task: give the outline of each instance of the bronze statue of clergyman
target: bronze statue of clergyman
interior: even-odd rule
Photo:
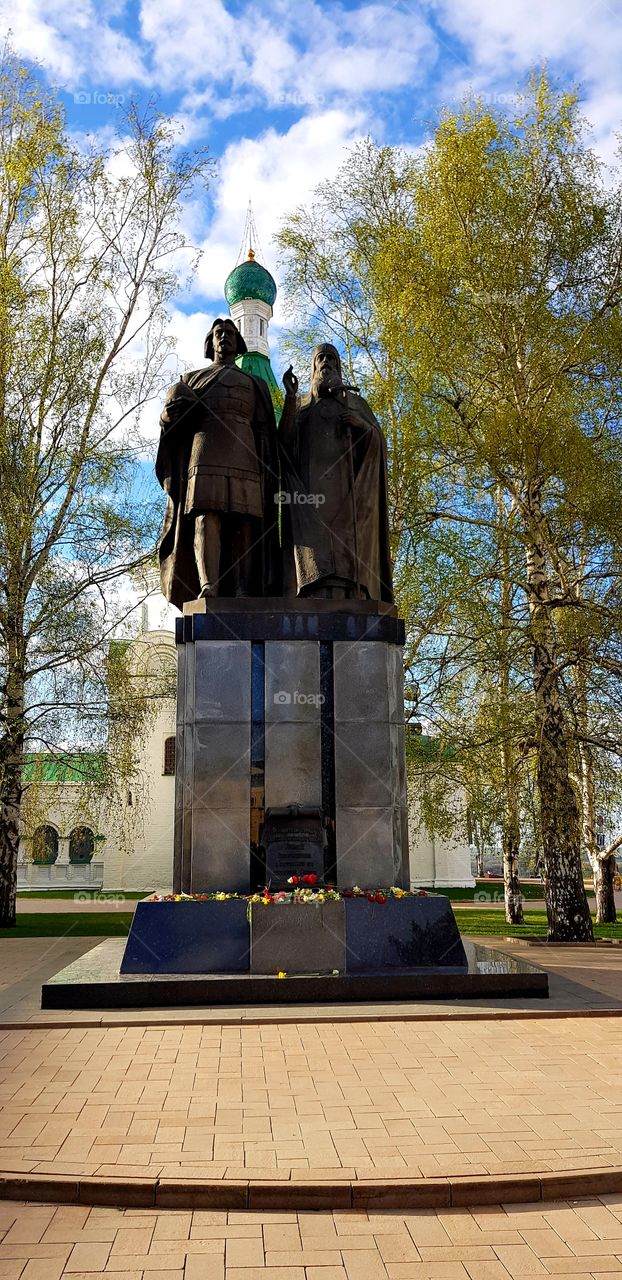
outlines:
[[[356,388],[343,385],[339,353],[332,344],[322,343],[313,351],[310,394],[297,399],[298,381],[290,365],[283,378],[286,395],[280,426],[282,530],[284,569],[284,594],[333,599],[366,599],[393,602],[393,595],[388,527],[386,447],[383,433],[369,406]]]
[[[162,429],[155,472],[168,498],[159,552],[163,595],[181,609],[185,602],[201,597],[280,595],[281,573],[277,518],[278,458],[275,416],[267,384],[237,367],[236,356],[247,351],[244,340],[231,319],[218,319],[213,324],[205,340],[205,358],[213,360],[210,366],[187,373],[169,389],[160,421]]]

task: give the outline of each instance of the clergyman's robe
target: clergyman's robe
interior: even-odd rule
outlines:
[[[281,469],[284,594],[313,595],[324,580],[337,579],[355,584],[368,599],[393,602],[388,523],[386,446],[382,430],[364,398],[348,390],[338,396],[306,397],[297,404],[294,423],[289,422],[287,401],[281,424]],[[358,418],[358,426],[349,428],[342,422],[342,411],[345,407]]]

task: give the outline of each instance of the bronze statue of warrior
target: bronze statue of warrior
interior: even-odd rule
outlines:
[[[276,498],[278,486],[278,452],[274,408],[265,382],[236,367],[236,356],[247,351],[244,340],[232,320],[217,318],[205,339],[205,358],[213,360],[210,366],[186,373],[169,390],[160,420],[162,430],[155,471],[168,499],[159,551],[163,594],[178,607],[198,597],[279,595],[282,591]]]
[[[290,367],[283,377],[286,397],[279,428],[281,463],[281,499],[284,569],[284,594],[339,599],[366,599],[393,602],[393,594],[388,525],[386,446],[382,430],[367,403],[355,388],[343,385],[340,357],[333,344],[322,343],[313,350],[310,393],[297,400],[298,380]]]

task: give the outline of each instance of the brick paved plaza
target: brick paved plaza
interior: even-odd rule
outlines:
[[[38,1004],[41,980],[96,944],[98,939],[42,938],[0,942],[0,1167],[6,1199],[0,1202],[0,1280],[60,1280],[61,1276],[201,1280],[509,1280],[518,1276],[603,1277],[622,1271],[622,947],[504,947],[549,968],[551,1000],[256,1009],[42,1012]]]
[[[558,1280],[600,1280],[622,1273],[622,1196],[609,1195],[564,1202],[466,1208],[449,1212],[427,1210],[405,1213],[321,1212],[317,1213],[165,1212],[98,1207],[4,1204],[0,1206],[0,1275],[8,1280],[85,1280],[106,1275],[119,1280],[288,1280],[526,1280],[530,1277],[553,1276]]]
[[[4,1170],[73,1176],[232,1179],[336,1178],[342,1180],[492,1176],[622,1166],[622,1018],[602,1016],[594,1018],[433,1022],[287,1023],[251,1026],[169,1026],[5,1030],[0,1033],[0,1164]]]

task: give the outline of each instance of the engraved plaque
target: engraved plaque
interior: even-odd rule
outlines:
[[[272,890],[289,889],[288,881],[291,876],[317,875],[317,885],[324,883],[324,854],[326,846],[326,834],[320,808],[292,805],[280,808],[271,808],[267,810],[262,839],[266,857],[266,885]]]

